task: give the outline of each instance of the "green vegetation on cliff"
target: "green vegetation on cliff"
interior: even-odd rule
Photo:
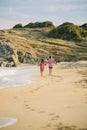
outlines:
[[[13,27],[13,29],[18,28],[22,28],[23,27],[21,23],[17,24]]]
[[[30,23],[24,26],[26,28],[37,28],[50,27],[55,27],[51,21],[46,21],[44,22],[40,22]]]
[[[86,30],[87,30],[87,23],[84,24],[80,26],[80,27]]]
[[[19,25],[17,24],[13,29],[3,30],[0,31],[0,63],[4,62],[9,64],[9,63],[13,65],[19,61],[20,63],[24,63],[35,64],[42,58],[48,58],[49,55],[51,55],[55,58],[56,62],[67,61],[74,61],[83,60],[87,60],[87,32],[82,27],[78,27],[78,26],[71,23],[65,23],[61,25],[56,27],[53,26],[49,27],[44,27],[34,28],[22,27],[19,23]],[[50,35],[49,37],[47,36]]]
[[[72,23],[66,22],[61,25],[60,25],[56,27],[53,23],[54,22],[48,21],[44,21],[46,22],[40,22],[30,23],[26,24],[28,25],[22,26],[22,24],[18,24],[13,27],[13,29],[20,28],[47,28],[45,29],[49,28],[49,32],[48,30],[47,33],[42,33],[48,37],[53,38],[66,40],[71,41],[82,41],[86,36],[87,38],[87,23],[84,24],[80,26],[76,25],[75,25]]]
[[[83,37],[87,36],[87,32],[79,27],[79,26],[72,24],[74,23],[69,23],[67,22],[65,23],[61,24],[63,25],[58,26],[49,32],[48,35],[50,37],[58,39],[59,38],[64,40],[75,41],[82,41],[83,39]]]

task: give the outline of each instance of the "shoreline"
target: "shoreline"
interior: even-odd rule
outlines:
[[[86,89],[87,83],[86,78],[87,74],[87,70],[86,63],[78,62],[78,65],[75,61],[75,64],[65,63],[59,63],[53,67],[53,75],[51,76],[48,75],[48,68],[46,67],[44,72],[44,76],[42,78],[40,75],[39,69],[40,68],[36,67],[38,69],[34,71],[37,73],[32,73],[33,77],[33,81],[31,84],[22,86],[23,87],[16,87],[10,88],[0,89],[0,106],[1,104],[0,111],[0,117],[7,117],[16,118],[17,122],[12,125],[5,127],[1,128],[1,130],[29,130],[58,130],[58,128],[61,128],[61,130],[68,130],[66,129],[72,130],[76,130],[87,129],[87,100],[87,93]]]
[[[0,118],[0,128],[8,126],[14,124],[16,121],[17,120],[13,118],[9,118],[5,117],[7,118],[3,117],[5,118]]]
[[[9,68],[4,67],[6,68],[0,68],[0,89],[3,88],[1,89],[5,88],[21,86],[27,85],[31,83],[32,83],[32,74],[34,70],[35,72],[36,67],[34,66],[22,66],[24,67],[20,67],[12,68],[13,67]]]

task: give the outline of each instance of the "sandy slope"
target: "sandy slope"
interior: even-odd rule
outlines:
[[[17,122],[12,125],[5,127],[1,128],[0,130],[76,130],[82,128],[80,129],[86,128],[83,130],[87,130],[87,61],[79,61],[81,62],[65,63],[60,63],[56,65],[55,66],[53,70],[53,75],[51,76],[48,75],[48,70],[47,65],[44,73],[44,77],[41,77],[39,71],[39,66],[37,71],[36,69],[34,75],[33,83],[29,85],[11,88],[0,89],[0,117],[12,117],[17,119]]]

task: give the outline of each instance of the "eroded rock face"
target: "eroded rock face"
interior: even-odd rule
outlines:
[[[36,59],[32,57],[33,52],[30,51],[32,51],[32,47],[30,47],[29,43],[26,39],[26,38],[21,37],[17,34],[18,35],[14,35],[14,33],[18,33],[13,30],[11,31],[12,30],[7,30],[3,31],[3,30],[1,31],[0,29],[0,66],[8,67],[12,66],[16,66],[20,63],[35,64],[35,60],[33,59]]]
[[[13,48],[8,45],[5,44],[4,46],[1,42],[0,44],[0,65],[3,66],[15,66],[19,63],[18,54],[17,56],[17,51],[13,49]]]
[[[31,53],[19,51],[15,50],[15,49],[8,45],[4,45],[0,43],[0,66],[8,67],[15,66],[16,66],[20,63],[24,63],[35,64],[35,62],[32,58]]]
[[[18,54],[18,58],[20,63],[24,63],[35,64],[35,62],[33,58],[32,57],[31,53],[27,52],[23,52],[19,51],[16,53]]]

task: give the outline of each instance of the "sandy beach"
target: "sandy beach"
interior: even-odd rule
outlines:
[[[2,89],[0,89],[0,119],[1,117],[14,118],[18,120],[13,124],[5,127],[0,128],[0,130],[87,130],[87,61],[80,61],[78,62],[62,62],[55,65],[53,69],[53,75],[51,76],[48,75],[48,66],[46,66],[43,77],[40,76],[39,68],[40,67],[36,66],[37,69],[33,72],[33,81],[31,84],[22,86],[14,87],[10,87]]]

